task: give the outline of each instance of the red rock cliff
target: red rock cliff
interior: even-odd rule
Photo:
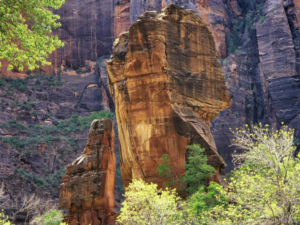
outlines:
[[[115,172],[116,167],[114,149],[114,133],[112,121],[108,119],[104,119],[100,120],[94,120],[91,126],[86,147],[81,156],[77,158],[74,162],[67,167],[66,177],[64,178],[64,182],[60,187],[60,196],[59,203],[61,207],[69,210],[68,214],[64,217],[64,222],[70,225],[91,225],[114,224],[116,214],[112,211],[115,205],[114,198]]]
[[[184,9],[175,5],[171,5],[166,10],[164,14],[156,15],[156,12],[147,12],[130,27],[129,32],[121,34],[119,41],[114,47],[111,59],[107,65],[109,76],[109,88],[115,104],[121,150],[121,170],[124,186],[128,185],[132,179],[142,178],[147,181],[157,183],[161,187],[164,181],[157,175],[157,165],[162,154],[169,154],[170,160],[175,172],[179,175],[185,174],[184,167],[187,145],[195,143],[200,145],[206,149],[206,153],[209,157],[208,163],[216,168],[217,172],[213,179],[218,181],[219,174],[226,165],[218,154],[213,137],[210,132],[210,123],[220,111],[229,106],[229,96],[226,88],[223,74],[218,60],[213,38],[205,23],[193,11]]]

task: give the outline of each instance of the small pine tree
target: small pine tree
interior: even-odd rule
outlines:
[[[205,185],[204,184],[204,179],[211,177],[213,175],[214,169],[211,165],[207,165],[207,157],[204,153],[205,149],[200,147],[200,145],[193,144],[188,146],[188,153],[187,162],[184,166],[186,170],[183,180],[187,185],[187,191],[189,195],[190,195],[196,192],[200,188]]]

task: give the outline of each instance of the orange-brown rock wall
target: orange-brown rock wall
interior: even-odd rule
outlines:
[[[114,6],[114,37],[116,38],[124,31],[128,30],[130,26],[130,0],[120,0],[116,2]]]
[[[63,221],[71,225],[79,224],[82,225],[90,225],[114,224],[116,214],[112,211],[115,205],[114,198],[115,174],[116,164],[114,150],[114,133],[112,121],[107,119],[93,121],[90,129],[87,144],[85,149],[81,156],[77,158],[74,162],[67,167],[66,176],[64,179],[64,183],[60,186],[60,196],[59,203],[61,207],[69,210]]]
[[[159,13],[174,1],[168,0],[102,0],[98,1],[84,0],[67,0],[60,9],[53,11],[61,17],[60,19],[61,27],[53,31],[53,35],[58,35],[59,39],[65,43],[65,46],[58,49],[50,55],[48,59],[52,64],[51,66],[42,66],[34,72],[49,74],[56,74],[65,67],[76,69],[87,66],[86,61],[96,61],[99,57],[110,54],[114,38],[118,37],[121,32],[128,30],[129,26],[145,11],[155,11]],[[228,26],[229,21],[228,8],[239,14],[240,13],[238,4],[236,0],[232,0],[227,4],[212,0],[189,0],[185,1],[176,1],[175,3],[187,9],[193,10],[201,16],[202,20],[206,23],[214,38],[216,44],[217,52],[220,58],[226,58],[227,55],[225,34],[229,31]],[[26,77],[27,66],[23,71],[14,72],[7,71],[7,63],[1,60],[2,66],[0,69],[0,74],[11,77]]]
[[[206,148],[206,153],[209,157],[209,164],[213,165],[217,171],[216,175],[213,179],[218,181],[220,173],[225,165],[223,161],[219,156],[212,136],[210,132],[210,121],[222,110],[229,106],[229,98],[220,64],[219,64],[212,35],[205,24],[194,12],[185,10],[178,6],[172,5],[162,14],[158,15],[154,12],[147,12],[131,26],[128,33],[124,33],[120,36],[119,41],[114,47],[112,56],[107,66],[109,74],[109,87],[115,104],[121,150],[121,170],[124,186],[128,185],[132,179],[141,178],[149,182],[153,182],[163,186],[164,180],[157,175],[157,165],[163,154],[169,154],[170,160],[175,172],[179,175],[183,175],[185,171],[183,165],[185,161],[188,144],[196,143]]]

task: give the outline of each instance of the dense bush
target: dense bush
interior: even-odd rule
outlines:
[[[159,225],[162,224],[174,224],[173,222],[179,219],[180,215],[178,211],[177,203],[180,198],[176,196],[176,191],[167,189],[165,191],[157,189],[157,185],[152,183],[148,184],[141,180],[133,180],[131,184],[126,188],[126,192],[125,196],[126,200],[122,203],[121,213],[117,220],[119,223],[124,224],[138,225],[155,224]]]

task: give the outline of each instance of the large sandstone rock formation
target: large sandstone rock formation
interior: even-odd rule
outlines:
[[[60,188],[61,193],[59,202],[61,207],[68,209],[68,213],[65,217],[64,221],[70,225],[88,225],[113,224],[115,219],[116,215],[113,211],[115,205],[114,198],[115,174],[116,164],[114,150],[114,133],[112,121],[108,119],[103,119],[101,120],[94,120],[91,126],[86,147],[82,155],[75,160],[72,164],[67,167],[66,177],[64,178],[64,182]]]
[[[183,7],[186,9],[190,9],[195,11],[207,25],[209,30],[211,31],[214,38],[218,54],[220,58],[224,58],[227,56],[226,45],[226,41],[225,37],[227,32],[229,31],[228,27],[230,22],[228,19],[229,15],[229,11],[233,11],[239,15],[240,15],[240,9],[238,4],[236,0],[231,0],[228,5],[219,0],[187,0],[183,1],[165,0],[118,0],[114,2],[115,6],[115,19],[114,24],[115,30],[114,30],[116,38],[123,31],[127,31],[130,25],[136,21],[138,17],[146,11],[155,11],[159,13],[170,4],[174,3]]]
[[[107,65],[109,74],[109,88],[114,101],[118,125],[121,154],[121,169],[124,186],[128,185],[132,179],[142,178],[147,181],[157,183],[162,187],[164,182],[157,174],[157,165],[162,154],[169,154],[170,160],[175,172],[179,175],[184,174],[184,166],[187,150],[187,145],[195,143],[200,145],[206,149],[206,153],[209,157],[208,163],[216,168],[217,172],[213,179],[217,182],[225,164],[218,154],[213,137],[210,132],[210,123],[220,111],[229,106],[229,96],[226,88],[223,74],[218,60],[213,37],[206,25],[194,11],[184,9],[175,5],[171,5],[163,13],[158,15],[154,12],[146,12],[130,27],[129,32],[120,35],[119,42],[115,44],[111,58]]]

